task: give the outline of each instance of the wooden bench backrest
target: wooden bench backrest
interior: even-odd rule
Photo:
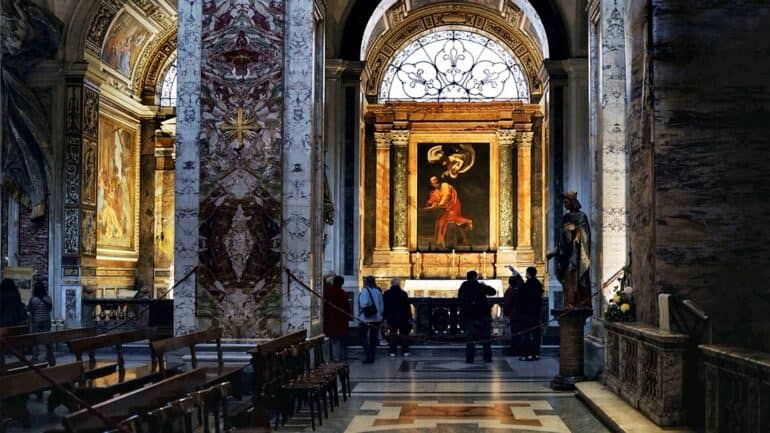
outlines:
[[[95,358],[95,350],[101,348],[114,346],[117,354],[117,361],[118,367],[122,369],[124,364],[122,345],[130,342],[148,339],[153,340],[157,334],[157,328],[146,328],[146,329],[98,335],[98,336],[76,339],[68,342],[70,350],[76,357],[77,361],[82,361],[82,357],[83,353],[88,353],[89,357],[89,364],[94,365],[96,361]]]
[[[47,389],[53,386],[36,372],[31,370],[12,375],[0,377],[0,400],[7,398],[30,393]],[[76,362],[53,367],[46,368],[42,370],[44,374],[58,384],[67,384],[75,382],[80,378],[82,366],[80,362]]]
[[[265,383],[272,381],[278,376],[279,372],[274,355],[286,349],[296,345],[305,340],[307,333],[306,329],[302,329],[289,334],[273,339],[258,345],[247,352],[251,355],[251,362],[254,370],[252,395],[253,409],[252,415],[255,425],[263,426],[269,426],[267,415],[261,400]]]
[[[320,335],[309,339],[303,343],[307,349],[312,355],[313,365],[315,367],[325,363],[323,352],[323,347],[326,339],[325,335]]]
[[[0,329],[0,338],[4,338],[7,337],[20,335],[25,334],[29,332],[29,327],[26,325],[20,325],[22,326],[2,327]]]
[[[195,345],[215,341],[217,346],[217,353],[218,365],[220,368],[224,366],[223,355],[221,344],[222,328],[211,328],[207,330],[196,332],[181,336],[157,340],[151,342],[152,349],[158,361],[160,370],[164,370],[165,366],[165,362],[164,355],[168,352],[172,352],[179,349],[189,347],[191,358],[191,364],[193,368],[198,368]]]
[[[5,374],[6,370],[5,357],[7,353],[6,345],[21,349],[35,345],[46,345],[46,360],[50,366],[56,366],[53,344],[70,341],[76,339],[90,337],[96,335],[96,327],[91,327],[87,328],[80,328],[58,331],[17,335],[12,337],[7,337],[0,340],[0,374]]]
[[[153,384],[119,396],[95,405],[94,408],[111,419],[117,421],[123,420],[138,411],[146,411],[162,406],[171,401],[194,391],[205,383],[206,373],[204,369],[195,369],[168,378]],[[63,421],[68,432],[73,433],[101,431],[106,427],[103,421],[88,410],[85,409],[66,416]]]

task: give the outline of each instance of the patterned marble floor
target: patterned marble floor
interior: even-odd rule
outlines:
[[[339,407],[314,431],[321,433],[405,432],[412,433],[506,432],[523,433],[543,432],[554,433],[610,433],[571,392],[553,392],[547,384],[558,369],[557,358],[545,357],[536,362],[522,362],[514,358],[496,358],[492,364],[481,363],[465,364],[463,358],[436,355],[409,358],[380,357],[374,364],[365,365],[356,360],[351,361],[353,388],[353,397]],[[308,417],[302,414],[277,430],[289,433],[311,431]]]

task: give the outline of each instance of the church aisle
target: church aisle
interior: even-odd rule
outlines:
[[[571,392],[555,392],[550,389],[549,382],[558,368],[558,358],[544,357],[535,362],[523,362],[514,357],[497,358],[490,364],[480,363],[466,364],[461,357],[427,355],[408,358],[380,356],[373,365],[364,365],[354,359],[350,361],[353,390],[353,397],[336,409],[315,432],[322,433],[404,432],[414,433],[507,432],[527,433],[538,432],[561,433],[610,433]],[[311,431],[307,417],[299,416],[277,430],[289,433]]]

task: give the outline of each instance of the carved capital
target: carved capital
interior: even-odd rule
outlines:
[[[393,147],[407,147],[409,140],[410,130],[396,130],[391,131],[390,135],[392,142]]]
[[[388,149],[391,144],[391,132],[375,132],[374,134],[375,144],[377,149]]]
[[[532,146],[533,139],[534,133],[530,131],[528,132],[523,132],[519,133],[517,142],[517,146],[521,148],[528,148]]]
[[[501,129],[497,131],[497,137],[499,146],[512,146],[517,136],[517,131],[512,129]]]

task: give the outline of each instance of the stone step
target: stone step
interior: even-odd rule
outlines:
[[[576,383],[577,395],[597,416],[613,433],[694,433],[696,431],[688,428],[661,428],[599,382],[588,381]]]

